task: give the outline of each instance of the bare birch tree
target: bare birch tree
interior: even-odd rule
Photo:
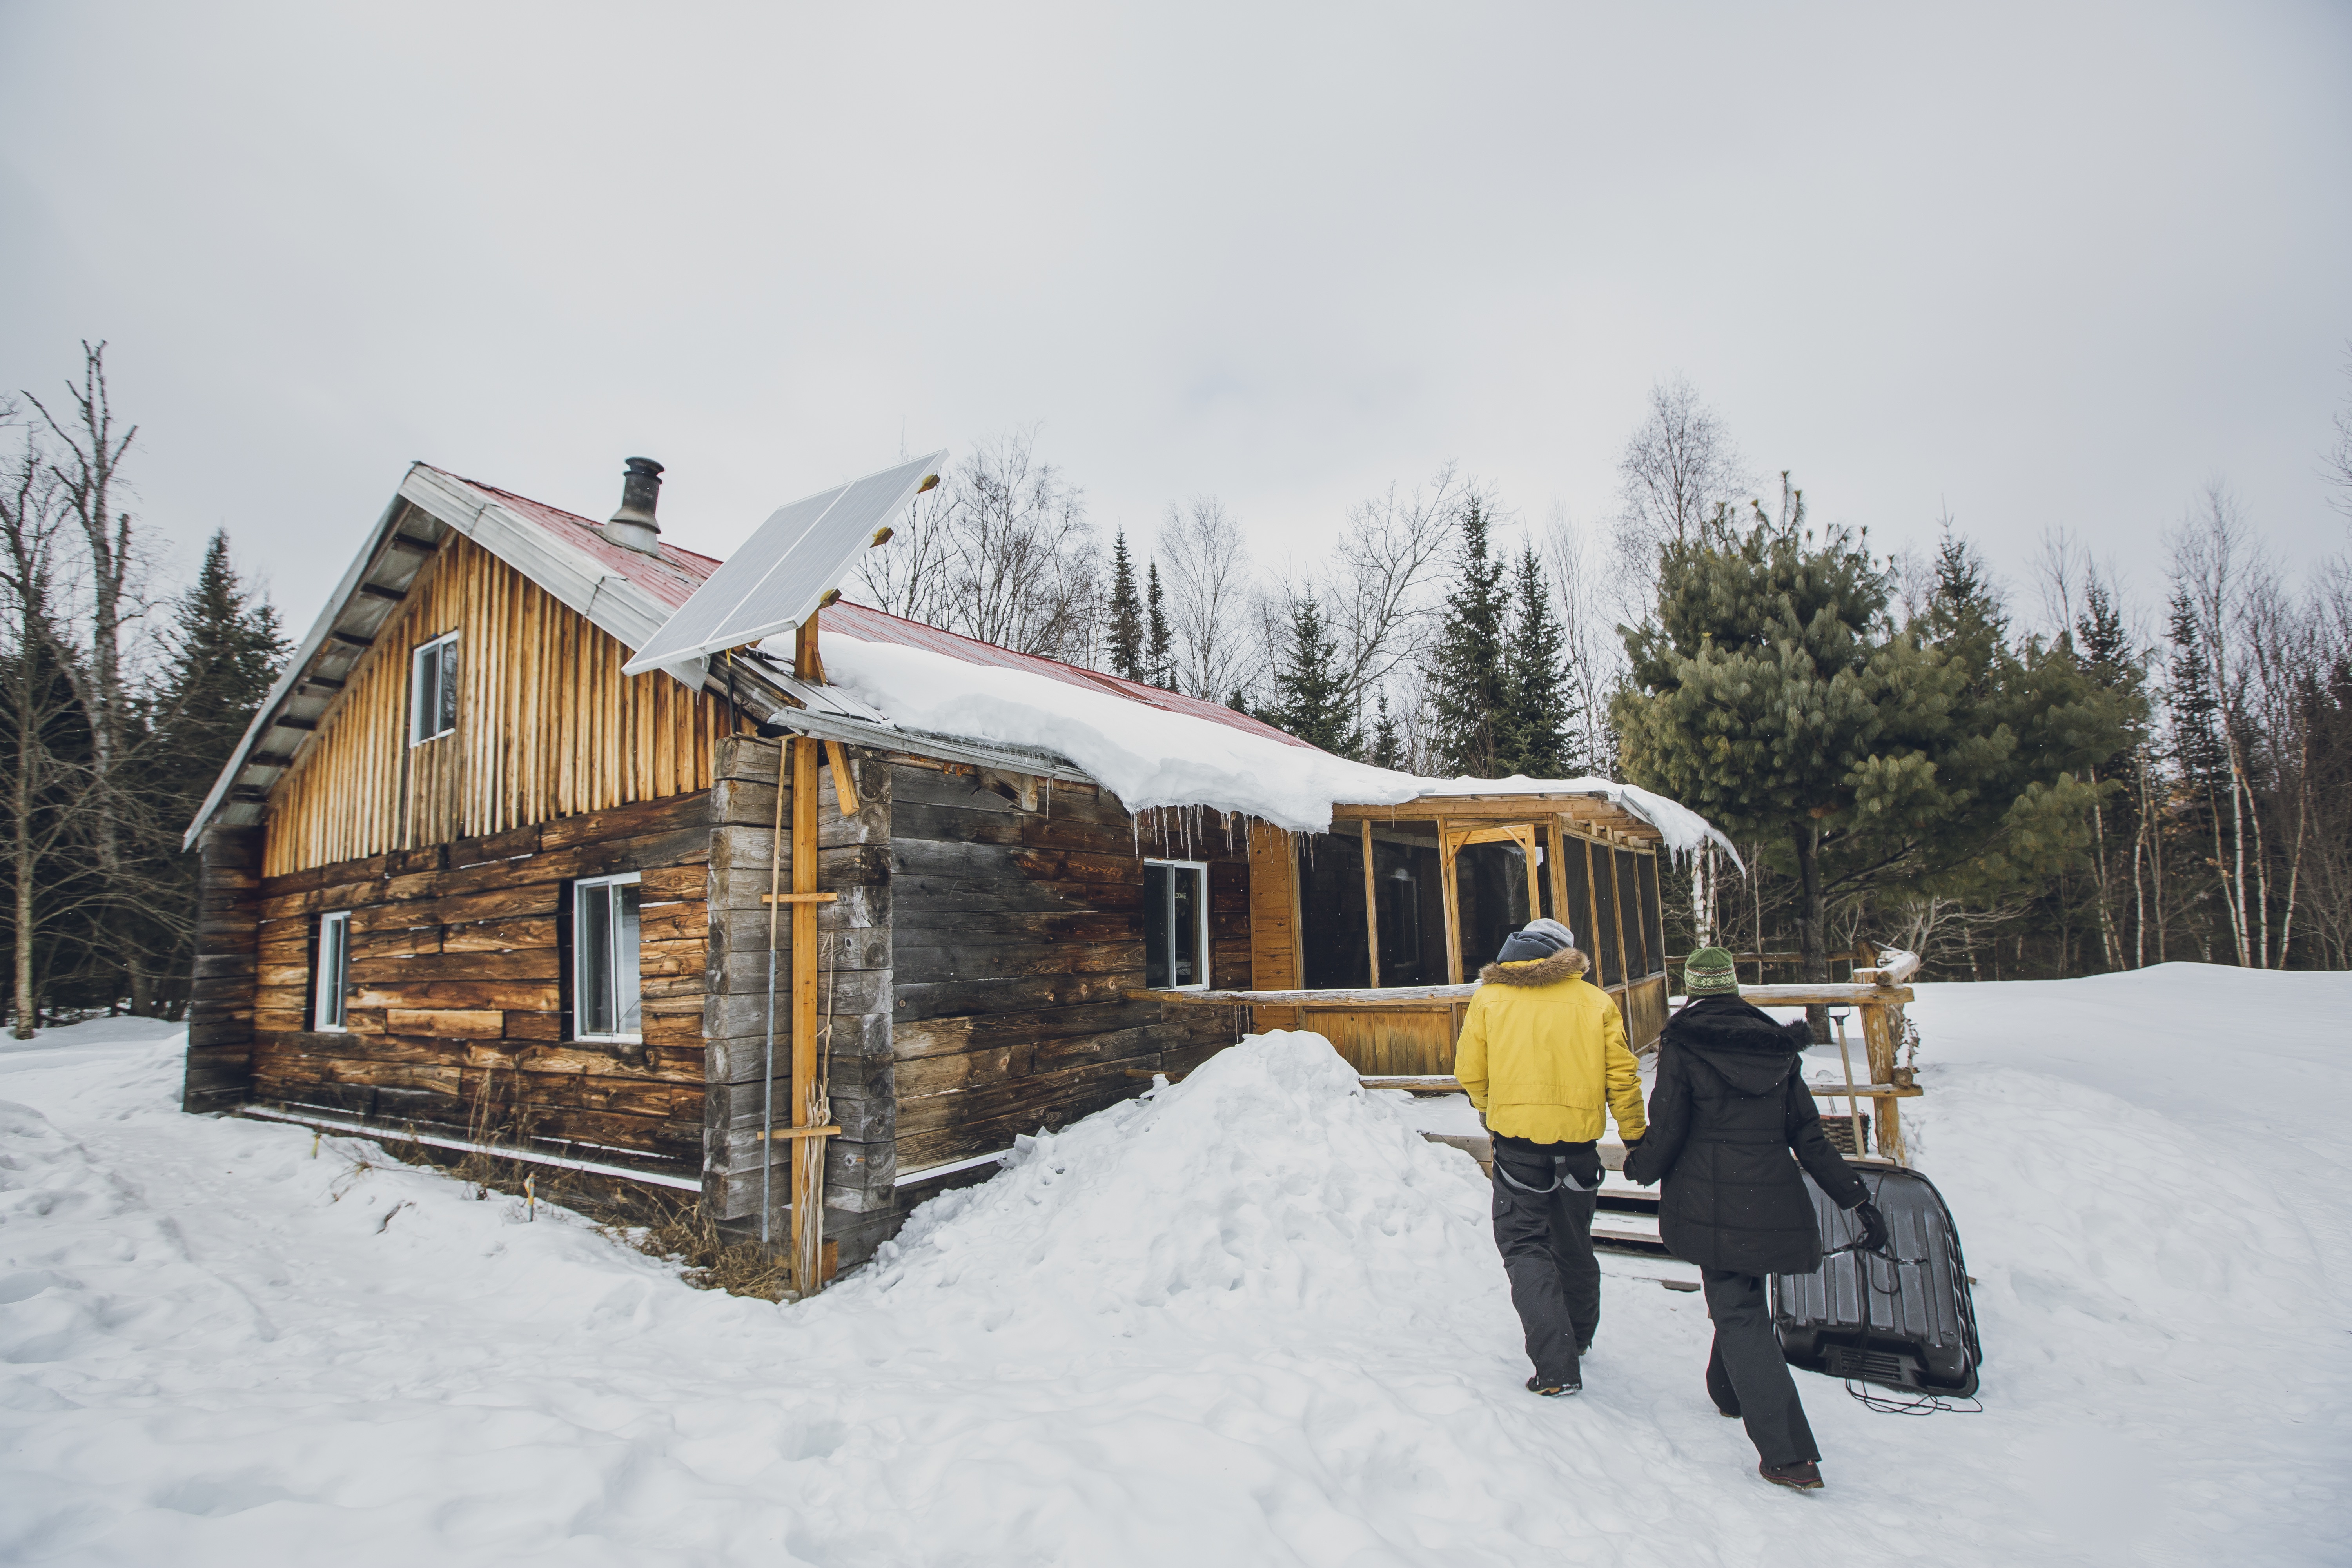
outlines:
[[[1159,532],[1158,555],[1167,586],[1168,612],[1174,642],[1176,688],[1188,695],[1223,703],[1248,681],[1256,615],[1246,550],[1239,523],[1216,497],[1201,494],[1181,506],[1171,502]]]
[[[1097,633],[1104,579],[1100,552],[1085,511],[1084,493],[1059,468],[1036,457],[1034,428],[1000,437],[980,445],[952,468],[889,542],[860,560],[860,585],[878,608],[1019,651],[1075,662],[1089,661]]]
[[[1620,500],[1615,542],[1621,578],[1619,590],[1627,618],[1638,618],[1654,598],[1659,550],[1667,544],[1689,540],[1720,507],[1734,503],[1751,480],[1720,418],[1702,402],[1688,379],[1679,375],[1652,386],[1646,414],[1629,439],[1619,461]]]
[[[1622,642],[1612,612],[1612,569],[1603,546],[1590,531],[1575,527],[1564,507],[1555,506],[1548,521],[1542,546],[1563,626],[1569,693],[1572,709],[1570,738],[1585,772],[1612,774],[1616,765],[1616,738],[1608,718],[1609,699],[1627,670]]]
[[[0,510],[0,603],[6,617],[0,628],[0,661],[7,679],[0,716],[7,750],[6,845],[11,864],[12,1030],[17,1039],[32,1038],[39,1012],[37,968],[44,935],[63,915],[54,874],[62,851],[75,841],[93,797],[88,766],[78,747],[59,744],[61,730],[79,729],[79,702],[60,671],[56,650],[65,641],[58,627],[65,589],[64,537],[71,516],[47,454],[32,430],[20,428],[22,445],[7,462]],[[15,407],[0,404],[0,423],[14,423]],[[86,901],[89,893],[77,889],[65,894],[73,902]]]

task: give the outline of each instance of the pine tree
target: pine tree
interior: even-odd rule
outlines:
[[[1320,607],[1314,595],[1302,595],[1294,608],[1287,647],[1274,674],[1275,703],[1265,717],[1278,728],[1328,752],[1351,757],[1362,742],[1347,700],[1347,683],[1337,667],[1337,649],[1323,623]]]
[[[1377,696],[1375,720],[1370,732],[1369,748],[1361,759],[1374,766],[1393,770],[1402,766],[1402,749],[1397,727],[1390,708],[1385,689]]]
[[[1479,777],[1495,777],[1501,761],[1507,700],[1505,639],[1510,610],[1505,564],[1490,553],[1490,520],[1485,501],[1474,492],[1465,503],[1460,576],[1445,608],[1429,676],[1437,761],[1443,771]]]
[[[1879,889],[1990,902],[2081,862],[2091,844],[2099,788],[2088,775],[2128,742],[2120,704],[2102,697],[2074,659],[2029,642],[2021,653],[2002,642],[2007,620],[1970,549],[1955,539],[1939,553],[1937,595],[1915,623],[1899,630],[1888,622],[1889,575],[1853,534],[1837,528],[1818,544],[1803,525],[1801,496],[1791,490],[1780,519],[1711,527],[1703,540],[1664,551],[1656,617],[1625,634],[1633,682],[1612,703],[1629,778],[1686,803],[1730,830],[1760,840],[1774,865],[1793,869],[1798,884],[1798,935],[1808,980],[1824,980],[1828,904]]]
[[[1555,778],[1568,775],[1566,637],[1536,552],[1531,546],[1523,549],[1517,574],[1516,626],[1506,660],[1507,710],[1500,769],[1537,778]]]
[[[163,974],[184,974],[193,955],[195,858],[180,851],[179,837],[265,697],[289,649],[274,607],[242,583],[231,562],[226,532],[215,531],[196,579],[174,605],[170,642],[173,655],[159,688],[138,717],[152,739],[142,750],[140,786],[143,802],[142,860],[153,890],[142,900],[148,912],[118,931],[121,941],[151,954]]]
[[[1166,616],[1160,575],[1155,560],[1149,563],[1146,598],[1144,673],[1141,679],[1166,689],[1174,689],[1172,636]]]
[[[1129,680],[1144,681],[1150,678],[1144,664],[1144,632],[1141,604],[1137,590],[1130,557],[1122,529],[1116,536],[1112,562],[1112,589],[1108,605],[1109,618],[1108,650],[1113,672]]]

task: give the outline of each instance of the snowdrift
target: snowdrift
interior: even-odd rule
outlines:
[[[1058,1356],[1081,1341],[1229,1336],[1244,1322],[1257,1333],[1296,1319],[1315,1343],[1380,1300],[1379,1317],[1416,1320],[1428,1305],[1423,1285],[1433,1271],[1473,1278],[1495,1272],[1483,1178],[1465,1156],[1423,1141],[1396,1095],[1366,1095],[1352,1069],[1319,1035],[1276,1031],[1220,1054],[1185,1079],[1049,1134],[1022,1139],[1008,1169],[984,1184],[950,1193],[925,1205],[874,1264],[794,1315],[815,1321],[882,1313],[930,1314],[958,1293],[991,1303],[977,1318],[936,1325],[940,1332],[995,1334]],[[1423,1331],[1454,1333],[1459,1325],[1432,1322]]]

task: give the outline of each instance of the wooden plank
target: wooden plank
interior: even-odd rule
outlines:
[[[1297,855],[1289,834],[1272,825],[1253,819],[1249,831],[1249,847],[1252,952],[1251,956],[1252,986],[1263,989],[1296,987],[1298,980]]]
[[[1742,998],[1759,1005],[1805,1005],[1859,1006],[1864,1005],[1907,1004],[1916,998],[1910,987],[1824,983],[1816,984],[1743,985],[1738,992]]]
[[[1476,983],[1460,985],[1310,990],[1186,991],[1135,988],[1125,993],[1131,1000],[1160,1002],[1179,1005],[1202,1006],[1332,1005],[1369,1007],[1406,1007],[1465,999],[1476,992]]]
[[[1360,843],[1364,882],[1366,931],[1368,944],[1368,986],[1378,987],[1381,983],[1381,973],[1378,915],[1378,892],[1372,826],[1368,817],[1360,823]]]

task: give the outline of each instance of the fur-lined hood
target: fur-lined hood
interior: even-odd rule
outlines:
[[[1519,987],[1539,987],[1552,985],[1582,975],[1589,963],[1581,952],[1573,948],[1565,948],[1545,959],[1505,963],[1488,963],[1479,973],[1479,982]]]

